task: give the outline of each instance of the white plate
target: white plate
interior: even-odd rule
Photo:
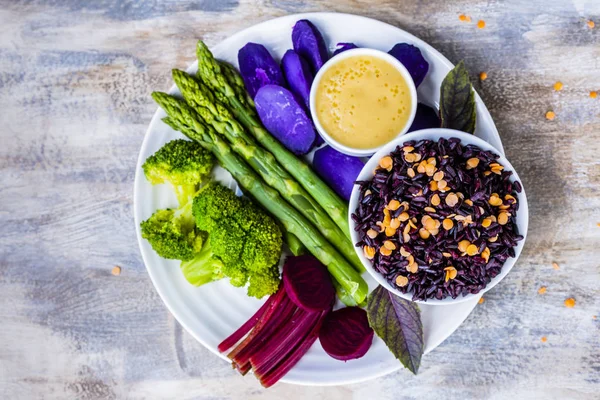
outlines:
[[[139,224],[159,208],[172,207],[177,204],[175,197],[170,189],[164,185],[152,186],[145,180],[141,167],[145,159],[159,149],[165,143],[181,136],[159,120],[166,115],[159,109],[152,119],[139,154],[134,187],[134,214],[138,240],[143,259],[156,289],[170,311],[184,328],[203,345],[222,358],[228,360],[217,351],[217,345],[251,316],[262,302],[246,296],[244,289],[233,288],[225,281],[216,282],[197,288],[189,285],[180,272],[178,262],[165,260],[157,256],[147,242],[141,238]],[[386,51],[398,42],[406,42],[418,46],[430,65],[429,73],[418,89],[419,100],[437,107],[440,83],[453,66],[446,58],[426,43],[402,30],[382,22],[358,16],[332,13],[315,13],[288,16],[264,22],[237,33],[211,49],[216,57],[237,64],[237,51],[249,41],[260,43],[266,46],[276,58],[280,58],[291,45],[291,29],[296,21],[303,18],[310,19],[321,31],[331,51],[340,42],[353,42],[360,46],[369,47]],[[353,383],[372,379],[400,369],[401,365],[388,350],[382,341],[375,337],[372,347],[363,358],[343,363],[328,356],[317,342],[301,360],[284,378],[282,382],[307,385],[333,385]],[[421,305],[425,339],[425,353],[430,352],[455,331],[477,304],[478,296],[471,300],[455,305],[440,307]],[[500,138],[487,109],[477,94],[477,128],[475,134],[503,153]],[[375,282],[366,272],[365,277],[373,289]],[[219,178],[228,179],[226,171],[218,171]],[[196,49],[190,48],[190,53],[194,53]],[[195,64],[189,71],[195,71]]]

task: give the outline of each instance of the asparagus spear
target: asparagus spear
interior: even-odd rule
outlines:
[[[218,61],[221,68],[221,71],[224,75],[227,81],[232,87],[237,97],[241,104],[249,110],[253,110],[255,106],[253,99],[249,95],[245,88],[244,82],[239,74],[238,74],[236,69],[230,64],[226,62],[222,61]]]
[[[357,303],[361,303],[366,297],[368,290],[366,282],[339,253],[304,216],[282,199],[278,192],[263,182],[259,176],[237,155],[232,150],[228,143],[220,137],[212,127],[203,123],[196,112],[182,100],[162,92],[153,92],[152,97],[166,112],[168,116],[164,121],[174,128],[179,130],[191,139],[195,140],[208,150],[212,151],[221,166],[230,172],[236,181],[246,190],[268,211],[277,218],[288,232],[298,237],[310,252],[326,266],[333,277],[352,297]]]
[[[195,78],[180,70],[173,70],[172,74],[175,82],[187,103],[193,108],[204,123],[213,127],[220,134],[224,135],[229,142],[233,150],[237,153],[261,176],[264,181],[279,192],[281,196],[305,216],[308,220],[321,229],[322,233],[359,272],[364,272],[364,267],[359,259],[351,242],[321,207],[275,159],[271,153],[257,144],[253,137],[247,134],[243,127],[238,123],[226,107],[218,101],[206,87]]]
[[[249,107],[244,105],[245,101],[237,96],[236,92],[226,77],[223,72],[224,68],[215,60],[211,52],[203,42],[199,41],[197,45],[198,69],[197,76],[208,86],[216,92],[220,93],[220,99],[226,100],[233,114],[250,132],[262,146],[269,150],[284,168],[308,191],[340,228],[349,239],[350,237],[348,222],[348,206],[328,185],[324,183],[310,167],[288,150],[262,126],[254,111]],[[229,71],[236,74],[237,72]]]

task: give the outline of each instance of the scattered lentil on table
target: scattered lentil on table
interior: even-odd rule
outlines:
[[[563,83],[559,81],[557,81],[553,86],[555,91],[561,91],[563,88]]]
[[[564,305],[568,308],[573,308],[575,306],[576,302],[574,298],[569,298],[564,301]]]

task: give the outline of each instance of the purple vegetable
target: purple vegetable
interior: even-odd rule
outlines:
[[[324,265],[311,255],[287,257],[283,269],[283,279],[284,287],[290,299],[299,307],[309,312],[330,310],[335,300],[335,291],[329,273]]]
[[[314,76],[310,70],[310,66],[307,61],[293,50],[288,50],[284,55],[282,59],[282,68],[290,89],[295,95],[301,98],[307,110],[310,110],[309,100],[310,91]]]
[[[257,112],[262,122],[270,133],[274,135],[284,146],[297,155],[302,155],[307,153],[315,142],[316,134],[311,118],[307,115],[303,107],[292,93],[288,90],[282,87],[274,85],[266,85],[259,89],[254,99]]]
[[[416,88],[420,85],[424,79],[429,69],[429,64],[422,55],[420,50],[415,46],[405,43],[397,43],[388,53],[397,59],[406,67],[414,81]]]
[[[339,152],[329,146],[325,146],[314,153],[313,166],[316,171],[331,188],[339,195],[343,198],[348,201],[355,181],[363,168],[364,164],[360,158],[347,155]]]
[[[246,88],[252,98],[256,96],[257,91],[262,87],[269,84],[285,86],[285,81],[283,75],[279,66],[268,51],[263,45],[249,42],[238,51],[238,60],[242,77]]]
[[[414,120],[411,126],[408,131],[409,132],[415,131],[423,129],[434,128],[439,128],[441,124],[437,111],[430,107],[422,103],[418,103],[416,112]]]
[[[374,332],[370,326],[366,311],[358,307],[346,307],[333,312],[326,317],[320,330],[319,339],[324,350],[333,358],[344,361],[361,358],[369,349],[372,343]]]
[[[343,52],[347,50],[358,48],[354,43],[339,43],[335,46],[337,47],[333,54],[333,56],[334,56]]]
[[[417,375],[424,349],[424,336],[419,307],[414,303],[403,299],[395,295],[381,286],[379,286],[369,295],[367,307],[368,318],[371,327],[384,342],[397,359],[408,369]]]
[[[308,61],[312,67],[312,72],[316,74],[316,73],[329,58],[326,44],[319,30],[308,20],[299,20],[294,26],[292,32],[292,40],[294,50]]]
[[[324,142],[323,138],[322,138],[318,132],[316,133],[316,137],[312,147],[317,147],[321,146]]]

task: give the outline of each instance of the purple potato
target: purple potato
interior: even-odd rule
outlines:
[[[314,152],[313,165],[314,169],[329,186],[339,195],[347,201],[349,201],[353,186],[355,181],[363,168],[364,164],[360,158],[351,156],[341,153],[329,146],[326,146]]]
[[[274,136],[287,148],[295,154],[300,155],[308,153],[312,147],[316,137],[316,133],[311,119],[307,114],[304,108],[294,95],[289,90],[277,85],[265,85],[259,89],[254,100],[257,112],[262,122],[270,133]]]
[[[288,50],[284,55],[282,59],[282,68],[289,87],[292,92],[301,99],[307,110],[310,110],[310,91],[314,76],[307,61],[293,50]]]
[[[238,55],[238,60],[242,77],[246,88],[253,100],[260,88],[269,84],[285,86],[285,80],[278,64],[273,58],[267,49],[263,45],[250,42],[239,50]]]
[[[333,56],[334,56],[343,52],[347,50],[358,48],[358,46],[353,43],[338,43],[336,47],[337,47],[333,54]]]
[[[438,112],[432,108],[422,103],[418,103],[416,112],[415,117],[411,126],[407,132],[417,131],[418,130],[432,128],[438,128],[441,126],[441,122],[439,118]]]
[[[293,47],[296,52],[310,63],[314,75],[319,70],[328,59],[328,50],[324,40],[319,30],[308,20],[299,20],[294,26],[292,32],[292,37]]]
[[[397,43],[388,53],[400,61],[407,69],[414,81],[415,87],[418,87],[424,79],[429,69],[429,64],[422,55],[418,47],[405,43]]]

